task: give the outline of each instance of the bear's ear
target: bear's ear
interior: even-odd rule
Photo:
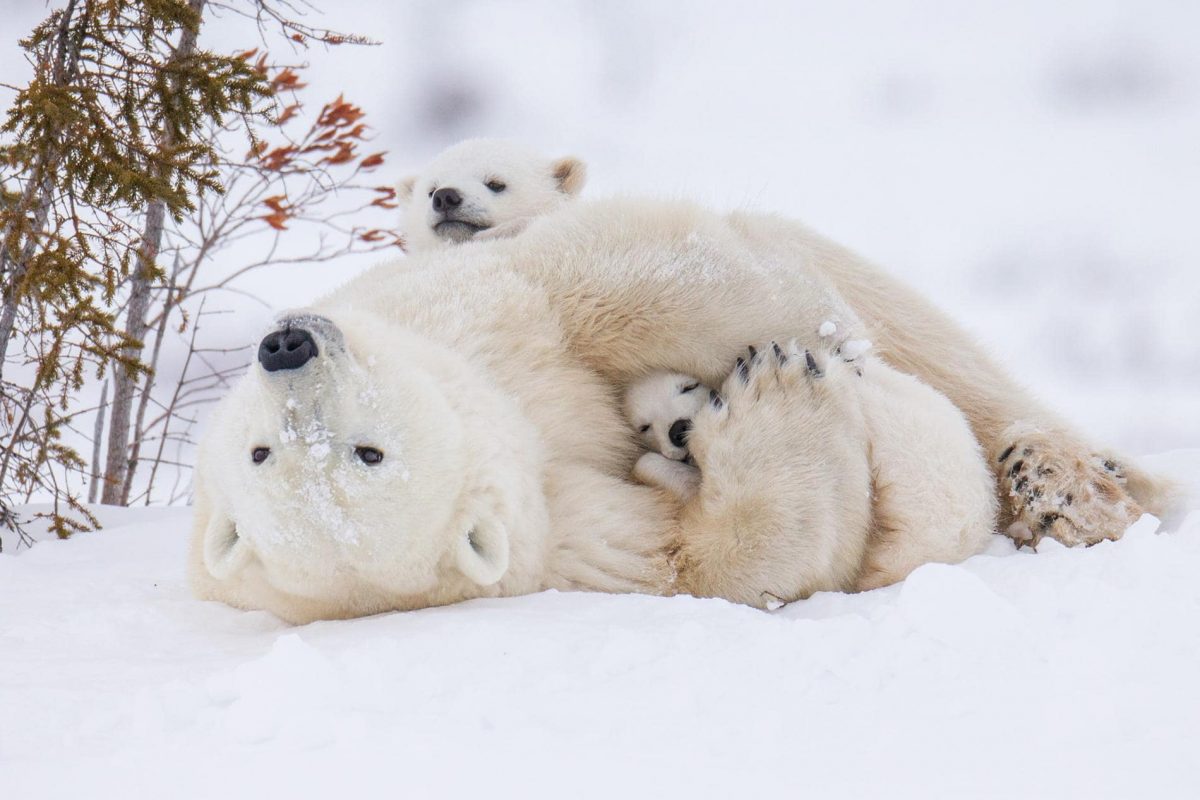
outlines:
[[[557,183],[559,191],[572,196],[578,195],[586,182],[587,172],[585,162],[573,157],[566,157],[557,160],[552,165],[552,173]]]
[[[203,563],[210,575],[218,581],[227,579],[243,569],[251,559],[252,551],[240,537],[235,522],[218,510],[210,509],[206,521],[199,522],[203,527],[199,534],[202,538],[201,547]]]
[[[461,572],[472,581],[481,586],[492,585],[501,579],[507,571],[509,563],[509,542],[506,529],[503,524],[495,520],[481,520],[460,536],[456,550],[457,563]]]
[[[415,186],[417,180],[417,176],[408,176],[400,181],[396,186],[397,198],[401,203],[407,203],[412,197]]]

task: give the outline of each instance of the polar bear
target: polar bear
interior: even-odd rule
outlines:
[[[824,590],[853,590],[863,574],[871,533],[870,430],[854,397],[854,369],[818,354],[819,380],[802,359],[763,359],[697,414],[687,443],[705,480],[687,503],[628,478],[639,449],[619,411],[619,388],[654,370],[674,370],[717,386],[746,343],[782,341],[833,318],[848,337],[873,339],[882,362],[925,381],[961,409],[989,457],[1003,519],[1071,544],[1118,537],[1139,514],[1163,502],[1166,486],[1123,460],[1111,472],[1080,437],[1011,382],[949,320],[888,275],[792,221],[747,214],[718,215],[684,203],[617,200],[570,203],[532,222],[521,236],[431,250],[366,272],[308,308],[285,313],[260,344],[257,363],[215,408],[198,456],[190,576],[196,595],[244,608],[266,609],[291,622],[355,616],[549,588],[712,596],[761,607]]]
[[[871,478],[871,521],[868,542],[856,589],[867,590],[897,582],[925,562],[957,563],[985,549],[996,526],[997,505],[992,475],[963,414],[941,394],[917,380],[857,352],[853,356],[842,359],[851,364],[858,379],[851,382],[853,402],[857,404],[866,427]],[[691,376],[659,371],[634,382],[625,392],[625,413],[649,450],[638,459],[633,475],[646,485],[657,486],[687,502],[700,490],[700,471],[693,463],[687,440],[696,416],[705,403],[721,403],[721,395]],[[745,384],[757,362],[765,358],[804,364],[816,380],[824,377],[811,350],[799,346],[794,339],[786,348],[776,343],[765,353],[751,347],[745,357],[738,357],[730,380]],[[832,335],[837,328],[827,321],[819,330]]]
[[[680,500],[690,500],[699,488],[700,474],[688,449],[687,438],[694,424],[694,418],[714,394],[714,390],[702,384],[697,377],[667,371],[656,371],[636,380],[625,389],[623,403],[625,417],[637,433],[640,441],[648,450],[634,464],[633,476],[643,483],[669,491]]]
[[[580,193],[586,181],[586,165],[575,157],[547,159],[513,142],[493,139],[471,139],[453,146],[440,153],[419,175],[406,178],[399,183],[397,195],[405,210],[405,243],[410,253],[478,238],[501,238],[514,235],[536,217],[549,213]]]

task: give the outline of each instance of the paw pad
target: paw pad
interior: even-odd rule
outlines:
[[[1001,491],[1014,522],[1006,533],[1021,546],[1027,543],[1034,545],[1046,535],[1066,545],[1089,544],[1119,537],[1141,512],[1137,504],[1124,490],[1125,476],[1121,464],[1113,459],[1074,449],[1072,444],[1051,433],[1034,432],[1013,442],[1000,453],[997,460]],[[1015,453],[1020,455],[1009,465]]]

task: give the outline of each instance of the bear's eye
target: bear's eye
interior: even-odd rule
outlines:
[[[485,183],[486,187],[494,193],[499,193],[503,191],[507,188],[505,183],[501,181],[493,179]]]
[[[431,199],[435,192],[435,188],[431,187],[428,192],[428,197]]]
[[[645,433],[649,432],[651,428],[651,424],[645,424],[640,427],[639,430],[640,433]]]
[[[355,454],[364,464],[371,465],[378,465],[383,459],[383,452],[375,448],[364,446],[359,446],[355,448]]]
[[[264,447],[257,447],[252,450],[251,454],[253,463],[257,465],[262,463],[267,459],[270,454],[270,448]]]
[[[699,384],[698,382],[687,385],[681,388],[680,393],[688,393],[698,388]]]

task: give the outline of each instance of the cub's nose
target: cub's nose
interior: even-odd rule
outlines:
[[[462,198],[459,192],[453,188],[442,188],[435,191],[432,198],[432,205],[435,211],[444,213],[460,206],[462,202]]]
[[[268,334],[261,342],[258,351],[258,360],[266,372],[297,369],[303,366],[310,360],[318,355],[318,349],[315,341],[310,332],[302,328],[288,328]]]
[[[681,448],[686,448],[687,436],[692,427],[692,421],[688,419],[677,419],[671,426],[668,433],[669,442],[676,447]]]

